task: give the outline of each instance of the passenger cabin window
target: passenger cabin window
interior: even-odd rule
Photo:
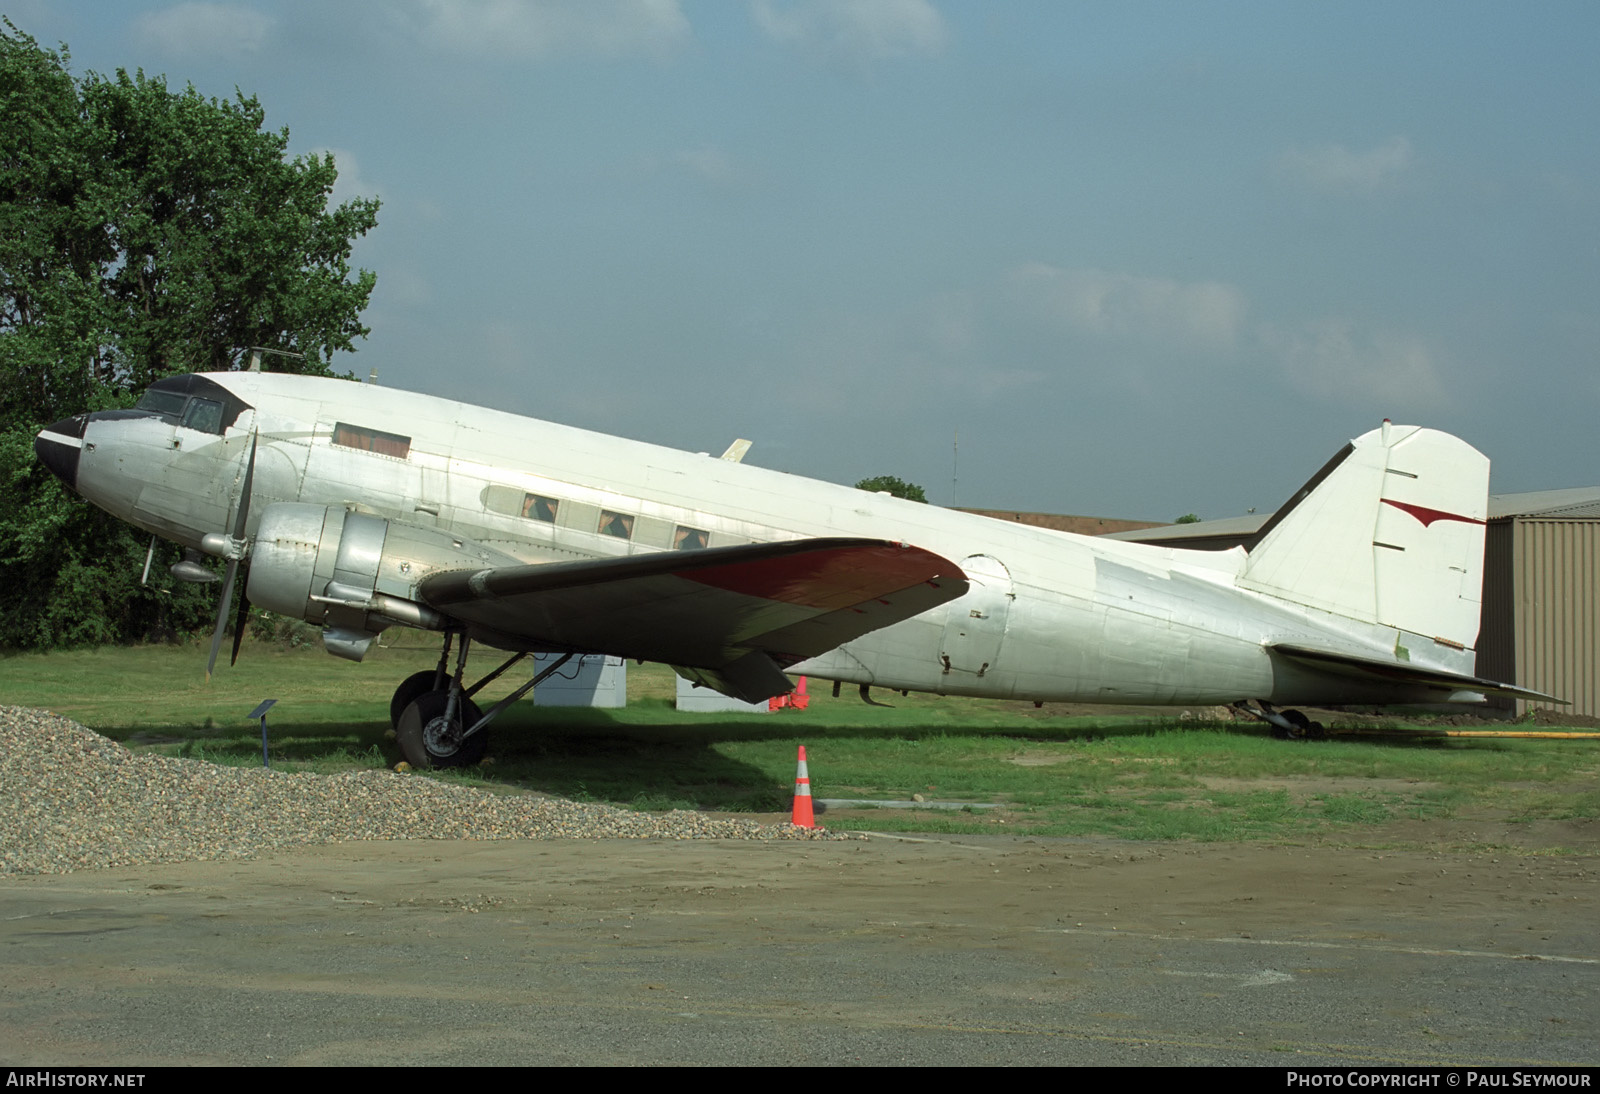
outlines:
[[[522,516],[527,519],[548,523],[555,523],[559,505],[558,500],[529,493],[524,496],[522,507]]]
[[[677,525],[674,536],[674,550],[696,550],[706,548],[708,540],[708,533],[703,530]]]
[[[331,441],[334,445],[366,451],[401,459],[408,458],[411,438],[362,427],[353,426],[342,422],[335,425]]]
[[[599,523],[598,531],[603,534],[623,539],[630,539],[633,532],[634,516],[608,511],[602,511]]]

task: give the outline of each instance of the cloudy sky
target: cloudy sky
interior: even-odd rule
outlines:
[[[1217,518],[1276,506],[1345,441],[1389,418],[1452,430],[1491,455],[1497,492],[1600,484],[1600,4],[970,0],[258,0],[186,3],[0,0],[0,10],[45,45],[70,44],[75,71],[143,68],[211,95],[255,94],[298,152],[333,150],[342,170],[338,194],[381,197],[380,226],[358,247],[357,262],[379,274],[365,345],[339,367],[415,389],[697,451],[753,437],[752,463],[839,482],[888,473],[923,484],[934,502],[1168,520],[1190,511]]]

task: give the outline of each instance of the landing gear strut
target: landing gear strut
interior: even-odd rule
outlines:
[[[478,764],[488,751],[488,726],[501,712],[566,663],[574,654],[566,653],[484,713],[471,697],[529,654],[517,653],[470,688],[462,686],[471,639],[462,633],[453,676],[447,673],[452,635],[447,633],[437,669],[418,672],[401,682],[390,704],[398,743],[406,761],[414,767],[460,767]]]
[[[433,670],[423,670],[405,678],[396,689],[391,701],[390,713],[392,727],[398,729],[400,718],[406,708],[423,694],[443,690],[448,679],[448,660],[454,633],[446,632],[438,666]]]
[[[1249,701],[1242,701],[1232,704],[1232,709],[1247,716],[1266,722],[1272,726],[1272,736],[1281,739],[1322,739],[1327,735],[1322,723],[1310,720],[1302,711],[1295,709],[1278,711],[1269,703],[1257,700],[1252,708]]]

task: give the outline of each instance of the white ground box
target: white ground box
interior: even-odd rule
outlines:
[[[696,686],[679,675],[676,679],[676,710],[690,712],[716,712],[767,713],[769,709],[768,701],[764,700],[756,703],[750,703],[726,696],[710,688]]]
[[[535,688],[534,701],[537,706],[564,707],[621,708],[626,706],[626,663],[620,658],[601,655],[585,655],[574,658]],[[560,655],[540,653],[535,656],[541,670],[556,661]]]

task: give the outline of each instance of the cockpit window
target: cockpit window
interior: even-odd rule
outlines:
[[[217,435],[236,425],[241,414],[251,407],[226,387],[207,376],[196,374],[180,374],[166,377],[155,382],[143,393],[136,405],[137,412],[159,416],[173,424]]]
[[[150,411],[175,418],[181,418],[188,398],[184,395],[175,392],[152,389],[146,391],[136,405],[137,409]]]
[[[224,430],[224,405],[220,401],[195,397],[191,398],[177,392],[152,389],[146,391],[135,406],[137,410],[152,412],[187,428],[206,433],[221,435]]]
[[[223,431],[222,427],[223,407],[221,403],[207,399],[195,398],[190,400],[189,404],[183,415],[182,423],[186,427],[199,431],[221,435]]]

